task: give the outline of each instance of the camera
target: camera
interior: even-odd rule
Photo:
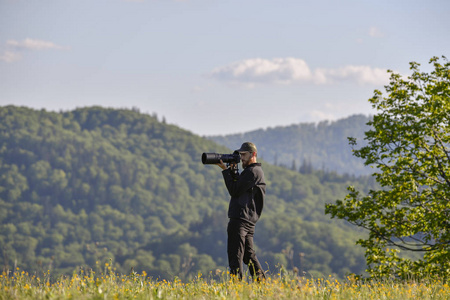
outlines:
[[[202,163],[205,164],[219,164],[221,159],[224,163],[229,163],[227,164],[233,163],[238,164],[240,161],[240,156],[238,151],[234,151],[233,154],[228,154],[208,153],[203,153],[202,156]]]

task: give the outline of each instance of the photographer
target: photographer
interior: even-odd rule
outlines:
[[[264,272],[255,254],[253,242],[253,237],[255,230],[255,226],[262,212],[264,202],[266,183],[265,185],[264,174],[260,163],[257,163],[257,148],[253,143],[245,142],[237,151],[239,152],[243,170],[240,175],[237,171],[236,164],[231,163],[228,168],[221,159],[217,165],[223,169],[222,173],[226,186],[231,197],[228,212],[229,221],[227,230],[228,236],[228,244],[227,248],[230,271],[231,274],[239,276],[241,280],[243,276],[243,262],[247,265],[253,278],[259,281],[265,278]]]

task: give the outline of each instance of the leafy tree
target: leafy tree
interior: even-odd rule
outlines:
[[[373,175],[381,186],[380,190],[370,190],[367,195],[363,195],[353,187],[348,188],[349,193],[344,199],[326,206],[326,213],[335,218],[345,219],[350,223],[369,230],[369,238],[357,241],[366,251],[366,261],[369,273],[374,277],[382,277],[395,276],[400,278],[434,276],[442,278],[450,278],[450,102],[450,64],[447,59],[434,57],[429,62],[435,68],[429,73],[419,71],[420,64],[414,62],[410,63],[412,74],[407,79],[391,71],[390,84],[385,87],[388,94],[385,98],[380,91],[375,90],[373,97],[369,100],[378,113],[369,124],[374,128],[364,133],[369,144],[353,152],[356,156],[365,160],[365,164],[375,166],[376,170]],[[406,257],[399,252],[418,252],[424,255],[415,259]],[[356,146],[356,139],[349,138],[351,145]]]

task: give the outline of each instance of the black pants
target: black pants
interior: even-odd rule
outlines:
[[[253,242],[253,236],[255,231],[255,227],[256,226],[242,220],[236,219],[230,219],[228,225],[227,231],[228,235],[228,244],[227,248],[230,271],[231,274],[238,275],[241,280],[243,276],[243,262],[248,266],[251,275],[258,280],[265,278],[264,272],[255,254]]]

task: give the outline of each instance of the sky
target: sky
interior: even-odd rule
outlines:
[[[202,136],[241,133],[263,128],[341,119],[355,114],[376,114],[368,101],[375,89],[383,90],[389,79],[388,69],[408,75],[410,61],[419,62],[423,71],[430,71],[429,59],[435,56],[450,56],[450,1],[446,0],[339,0],[220,0],[38,0],[0,0],[0,106],[13,105],[53,111],[68,111],[79,107],[98,106],[113,108],[135,108]]]

